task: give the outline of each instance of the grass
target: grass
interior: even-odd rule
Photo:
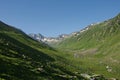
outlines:
[[[61,43],[54,44],[55,48],[50,47],[46,44],[41,42],[40,43],[26,35],[25,33],[20,30],[13,27],[2,22],[0,22],[0,79],[7,80],[88,80],[81,76],[81,73],[86,74],[92,75],[95,74],[99,74],[104,76],[107,78],[115,78],[119,79],[120,73],[120,61],[120,48],[119,50],[120,44],[120,15],[119,15],[114,18],[96,25],[90,26],[88,30],[83,32],[78,32],[77,35],[72,36],[60,42]],[[110,71],[107,69],[111,69]],[[104,80],[106,79],[101,79]]]
[[[50,80],[67,80],[71,79],[75,80],[79,79],[83,79],[81,76],[74,74],[68,65],[70,64],[65,64],[69,61],[65,59],[65,58],[57,54],[60,54],[60,52],[50,47],[46,44],[42,43],[40,43],[27,36],[25,33],[20,30],[5,24],[1,22],[0,23],[0,79],[7,80]],[[75,78],[71,77],[73,76],[78,76]]]
[[[77,34],[70,37],[54,45],[53,47],[57,47],[60,50],[64,50],[62,51],[69,54],[69,57],[67,57],[68,60],[83,73],[85,72],[88,73],[93,73],[102,74],[106,76],[107,77],[114,77],[120,79],[119,77],[120,75],[120,68],[119,70],[120,64],[119,66],[120,60],[120,48],[119,50],[120,42],[120,14],[115,17],[109,20],[105,21],[101,23],[90,26],[89,25],[89,29],[81,33],[82,32],[78,32]],[[110,66],[112,69],[112,71],[110,72],[107,71],[106,66]]]

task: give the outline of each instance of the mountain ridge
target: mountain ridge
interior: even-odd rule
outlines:
[[[97,23],[91,24],[84,28],[79,31],[76,31],[69,34],[61,34],[56,37],[46,37],[43,35],[39,33],[38,34],[32,33],[30,33],[27,35],[34,39],[41,42],[41,41],[48,44],[55,43],[59,42],[65,39],[75,35],[79,35],[77,33],[81,32],[79,33],[81,33],[89,29],[90,26],[94,25],[99,24],[97,21]]]
[[[106,20],[102,22],[96,22],[96,23],[89,24],[89,25],[78,31],[76,31],[69,34],[62,34],[56,37],[45,37],[45,36],[43,36],[42,34],[38,33],[38,34],[30,33],[30,34],[27,34],[34,39],[39,41],[42,41],[45,42],[49,44],[49,43],[60,42],[61,40],[64,40],[65,38],[68,38],[75,35],[80,35],[76,33],[81,33],[89,29],[90,27],[104,22],[107,22],[108,20]],[[115,18],[117,18],[118,17],[119,19],[120,13]],[[110,20],[114,18],[109,19]],[[39,35],[38,37],[37,35]],[[119,21],[116,21],[119,22]],[[112,23],[112,22],[111,22]],[[36,37],[37,36],[37,37]],[[42,37],[42,38],[41,38]]]
[[[31,36],[30,37],[36,40],[41,42],[41,41],[45,43],[50,44],[56,42],[58,42],[64,39],[69,37],[71,35],[66,34],[62,34],[57,37],[46,37],[39,33],[37,34],[31,33],[27,35]]]
[[[75,35],[71,36],[75,38],[78,38],[76,40],[78,40],[77,43],[80,39],[82,39],[82,37],[89,35],[88,39],[90,36],[93,36],[93,37],[96,36],[97,34],[99,35],[100,37],[105,37],[105,34],[106,32],[104,32],[102,33],[102,32],[100,32],[100,30],[109,32],[110,34],[112,34],[112,32],[117,31],[119,30],[119,27],[118,26],[119,26],[119,24],[120,24],[119,21],[120,20],[119,18],[120,14],[115,17],[115,18],[113,18],[106,21],[94,25],[91,25],[90,26],[89,25],[83,29],[76,33],[75,33]],[[112,24],[115,24],[115,27],[111,27]],[[105,26],[108,25],[109,27],[104,27]],[[90,35],[88,33],[91,32]],[[116,30],[117,28],[118,27],[118,30]],[[100,26],[103,26],[103,27],[100,27]],[[94,31],[93,31],[93,28],[94,28]],[[94,33],[94,32],[97,32],[97,33]],[[98,34],[99,32],[100,34]],[[85,35],[83,36],[83,34]],[[116,18],[118,18],[116,19]],[[97,26],[99,26],[97,27]],[[89,29],[89,31],[88,30]],[[90,30],[92,30],[90,31]],[[95,27],[95,28],[94,27]],[[90,29],[91,28],[91,29]],[[109,31],[108,31],[109,30]]]

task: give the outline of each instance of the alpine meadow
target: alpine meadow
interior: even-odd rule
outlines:
[[[29,36],[21,30],[9,25],[4,23],[1,20],[0,25],[0,80],[115,80],[120,79],[120,48],[120,14],[118,14],[118,15],[111,19],[95,24],[88,25],[88,26],[78,32],[75,32],[71,35],[56,42],[52,42],[48,44],[47,43],[42,41],[38,41],[35,39]]]

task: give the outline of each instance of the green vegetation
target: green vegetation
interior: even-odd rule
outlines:
[[[105,80],[109,78],[115,78],[119,79],[120,73],[120,48],[119,50],[120,44],[120,14],[114,18],[107,21],[105,21],[101,23],[89,26],[89,29],[84,31],[85,32],[79,32],[76,34],[58,43],[53,43],[55,48],[50,47],[46,44],[42,42],[38,42],[35,40],[26,35],[25,33],[20,30],[6,24],[2,22],[0,22],[0,80],[90,80],[94,78],[96,78],[93,80]]]
[[[41,42],[42,43],[40,43],[29,37],[24,33],[20,30],[5,24],[2,22],[0,22],[0,80],[66,80],[73,79],[75,80],[80,79],[84,79],[79,75],[78,75],[73,72],[72,73],[72,68],[68,66],[69,67],[65,66],[71,64],[64,58],[57,54],[61,53],[57,51],[45,44]]]
[[[120,44],[120,14],[115,17],[111,19],[98,24],[90,25],[88,28],[88,30],[86,30],[83,32],[79,32],[72,36],[58,43],[56,43],[53,45],[52,46],[59,48],[59,49],[67,52],[72,57],[67,57],[69,61],[70,60],[74,62],[72,63],[82,71],[82,73],[86,72],[89,73],[93,73],[102,74],[106,76],[107,77],[112,77],[120,79],[120,48],[119,50]]]

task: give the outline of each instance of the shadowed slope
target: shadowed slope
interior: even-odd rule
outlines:
[[[25,33],[20,30],[5,24],[6,23],[0,22],[0,79],[7,80],[61,80],[78,79],[78,78],[82,79],[83,78],[78,75],[76,78],[70,76],[74,76],[77,74],[74,74],[71,70],[67,69],[67,65],[64,63],[68,61],[64,58],[60,58],[60,56],[56,54],[59,54],[59,52],[58,52],[52,48],[45,44],[41,42],[40,43],[26,35]]]

